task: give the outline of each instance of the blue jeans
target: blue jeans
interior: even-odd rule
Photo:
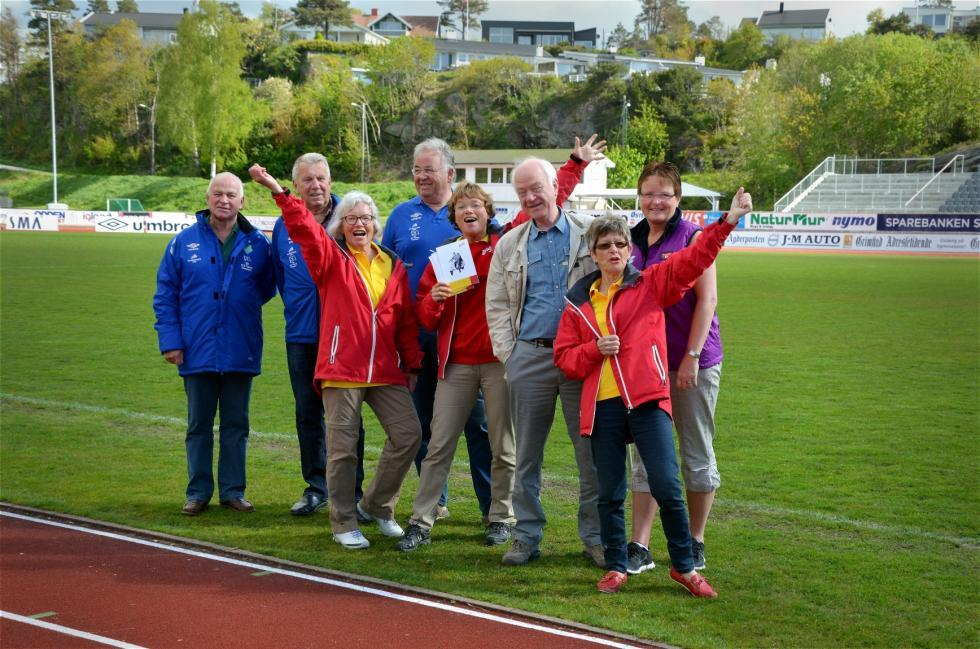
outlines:
[[[209,502],[214,493],[213,460],[214,435],[213,430],[215,415],[220,410],[218,475],[219,501],[226,501],[244,497],[246,485],[246,453],[249,431],[249,404],[252,376],[239,373],[216,373],[211,372],[184,376],[184,385],[188,401],[188,424],[185,440],[188,474],[186,499]]]
[[[328,497],[326,483],[326,434],[322,399],[313,386],[318,346],[313,343],[294,343],[286,342],[288,372],[295,401],[295,418],[303,479],[308,484],[303,493],[314,495],[324,499]],[[363,493],[365,432],[362,423],[360,427],[357,447],[358,459],[355,493],[356,500],[360,500]]]
[[[626,437],[628,432],[635,442],[637,450],[647,470],[651,493],[660,506],[660,516],[672,565],[679,572],[683,574],[693,570],[689,524],[681,486],[670,417],[658,407],[658,401],[649,401],[628,412],[623,400],[618,397],[597,402],[591,441],[593,456],[598,476],[598,509],[607,570],[626,572],[627,548],[624,503],[627,487],[625,467],[627,446]]]
[[[483,515],[488,515],[491,504],[491,474],[492,452],[490,444],[482,392],[478,397],[464,428],[472,481],[479,507]],[[433,406],[438,379],[438,352],[436,335],[426,332],[421,332],[419,340],[424,355],[423,364],[412,398],[422,429],[422,443],[415,459],[416,468],[420,471],[422,460],[426,457],[431,431],[430,427],[433,415]],[[448,498],[448,481],[439,500],[440,505],[446,505]]]

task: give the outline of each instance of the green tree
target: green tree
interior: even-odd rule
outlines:
[[[661,119],[654,105],[649,102],[643,102],[640,106],[636,116],[629,118],[627,134],[627,147],[640,152],[648,159],[662,159],[666,152],[669,138],[666,126]]]
[[[4,7],[0,13],[0,65],[3,69],[6,83],[11,84],[17,79],[21,65],[21,54],[22,43],[17,28],[17,21],[10,7]]]
[[[680,4],[678,0],[640,0],[641,8],[635,19],[636,26],[642,28],[645,38],[652,39],[678,25],[687,23],[687,7]]]
[[[907,34],[912,32],[911,20],[910,16],[904,13],[899,13],[886,18],[883,11],[879,8],[874,10],[868,14],[867,18],[869,25],[866,34],[883,34],[895,32]]]
[[[968,39],[976,43],[980,42],[980,17],[975,17],[963,29],[962,34]]]
[[[73,0],[30,0],[31,10],[46,10],[70,13],[78,9]],[[28,27],[32,32],[34,39],[39,43],[47,40],[47,18],[36,16],[32,16],[28,23]],[[52,18],[51,22],[54,35],[71,27],[72,19],[70,15],[59,21]]]
[[[116,0],[117,13],[139,13],[139,8],[136,0]]]
[[[301,26],[322,27],[322,32],[325,39],[329,38],[329,29],[331,24],[338,25],[351,25],[352,21],[348,0],[299,0],[293,12],[296,17],[296,23]]]
[[[252,95],[247,84],[240,77],[240,67],[245,51],[239,22],[223,7],[213,0],[201,0],[199,11],[186,14],[179,20],[177,43],[166,50],[166,59],[162,72],[158,111],[162,135],[180,150],[193,157],[199,169],[202,159],[210,160],[212,177],[218,165],[227,166],[236,161],[256,116]]]
[[[631,37],[631,33],[626,28],[620,21],[606,39],[606,48],[613,47],[621,48],[627,46]]]
[[[394,117],[415,106],[420,102],[428,85],[429,69],[435,57],[435,48],[430,40],[410,36],[395,38],[387,46],[371,48],[367,56],[370,78],[373,82],[368,88],[371,103],[380,116],[387,118]]]
[[[488,0],[438,0],[437,3],[443,10],[441,14],[442,22],[449,27],[461,29],[463,36],[463,41],[467,39],[468,28],[477,28],[480,24],[479,16],[486,12],[488,8]]]
[[[87,8],[87,12],[96,13],[109,13],[110,11],[108,0],[88,0]]]
[[[280,8],[276,3],[266,0],[262,5],[258,20],[269,30],[279,35],[281,29],[284,24],[294,19],[294,16],[291,10]]]
[[[635,188],[637,180],[646,162],[651,159],[658,159],[659,156],[648,155],[644,152],[629,146],[622,146],[612,145],[607,148],[606,155],[616,166],[608,169],[607,186],[611,188]]]
[[[89,150],[89,158],[98,164],[111,164],[117,157],[135,161],[139,156],[138,139],[141,133],[140,104],[146,100],[151,73],[147,64],[148,52],[143,46],[136,24],[129,20],[123,20],[118,24],[109,27],[87,46],[85,59],[76,82],[77,97],[80,101],[88,132],[93,135],[102,134],[110,145],[130,140],[129,151],[119,151],[115,146],[103,146]]]
[[[731,33],[721,47],[718,57],[718,63],[724,67],[731,69],[744,70],[755,64],[763,63],[766,53],[765,39],[761,31],[753,24],[747,23]]]

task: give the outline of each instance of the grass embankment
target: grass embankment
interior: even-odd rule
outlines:
[[[205,196],[209,180],[203,178],[152,176],[115,176],[69,173],[58,173],[58,199],[74,210],[105,210],[108,198],[139,198],[145,210],[152,211],[193,213],[206,207]],[[36,172],[19,172],[0,170],[0,190],[6,190],[16,208],[39,208],[49,204],[52,196],[51,174]],[[395,205],[415,195],[414,185],[409,180],[390,183],[371,183],[361,184],[337,182],[332,185],[333,191],[342,196],[345,192],[356,189],[366,192],[375,200],[382,215],[386,216]],[[246,215],[278,215],[279,211],[268,191],[244,178],[246,201],[243,211]]]
[[[668,580],[664,537],[654,530],[655,570],[631,579],[623,594],[599,596],[593,586],[602,573],[582,559],[576,531],[575,465],[563,429],[557,424],[546,449],[544,501],[549,520],[541,560],[527,568],[505,569],[498,564],[503,548],[485,548],[462,450],[451,475],[451,518],[435,527],[432,545],[402,556],[369,525],[370,550],[350,553],[331,542],[326,514],[298,520],[287,509],[302,491],[278,297],[267,306],[264,369],[253,390],[248,494],[259,510],[249,517],[214,508],[193,520],[180,515],[185,476],[183,441],[185,398],[174,370],[158,357],[151,307],[155,269],[167,239],[162,236],[0,232],[0,315],[2,322],[0,381],[0,499],[127,524],[508,605],[687,647],[976,647],[978,599],[980,368],[980,270],[977,259],[727,253],[719,260],[720,314],[727,355],[718,412],[717,450],[723,482],[709,527],[707,575],[720,594],[718,601],[694,601]],[[368,417],[368,472],[372,473],[383,439],[374,418]],[[407,518],[416,481],[410,473],[398,509],[399,521]]]

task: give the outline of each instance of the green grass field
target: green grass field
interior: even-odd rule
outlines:
[[[158,355],[151,305],[156,267],[168,239],[156,236],[2,232],[0,236],[0,499],[156,530],[525,609],[686,647],[941,647],[978,645],[980,506],[980,260],[955,258],[727,252],[719,259],[720,313],[726,356],[718,415],[717,449],[723,481],[708,532],[708,577],[720,594],[718,601],[695,601],[668,580],[664,538],[654,529],[655,570],[636,576],[618,596],[599,596],[593,586],[602,573],[581,558],[575,518],[575,467],[565,434],[557,425],[547,450],[544,499],[549,521],[540,562],[516,570],[498,566],[503,549],[485,547],[462,450],[451,475],[451,518],[435,527],[432,545],[402,556],[373,528],[366,528],[373,548],[353,554],[330,541],[326,514],[296,520],[286,510],[302,491],[278,296],[267,306],[264,372],[254,385],[248,494],[259,510],[249,517],[214,508],[196,519],[180,516],[185,476],[183,437],[185,399],[175,372]],[[369,474],[382,442],[376,422],[369,417]],[[416,482],[410,474],[397,512],[400,521],[408,516]]]

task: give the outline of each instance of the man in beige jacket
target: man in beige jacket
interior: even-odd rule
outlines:
[[[517,458],[513,504],[516,522],[513,545],[502,558],[503,565],[523,565],[537,558],[546,520],[540,498],[544,447],[555,415],[556,399],[560,397],[567,431],[574,448],[579,472],[579,533],[584,545],[584,555],[601,567],[605,566],[598,522],[596,474],[589,443],[578,435],[581,383],[567,379],[553,364],[553,342],[564,305],[564,294],[569,286],[595,269],[584,235],[592,218],[562,210],[556,204],[557,184],[555,168],[546,161],[531,157],[515,167],[512,180],[522,208],[532,219],[505,235],[498,244],[491,263],[486,296],[487,319],[494,353],[505,366],[517,443]]]

